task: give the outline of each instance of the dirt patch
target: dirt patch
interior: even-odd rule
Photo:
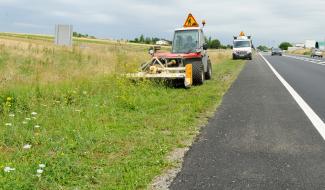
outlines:
[[[167,156],[167,159],[169,162],[176,163],[175,167],[172,168],[164,172],[164,174],[155,178],[149,188],[149,189],[154,190],[168,190],[170,186],[174,179],[181,170],[184,157],[186,153],[189,149],[188,147],[184,148],[178,148],[176,149]]]

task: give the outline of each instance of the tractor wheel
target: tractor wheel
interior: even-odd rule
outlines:
[[[196,85],[200,85],[204,83],[204,78],[205,76],[204,71],[204,67],[201,61],[196,61],[192,62],[192,68],[193,84]]]
[[[212,61],[208,60],[207,68],[207,72],[205,74],[205,78],[206,80],[210,80],[212,77],[212,67],[211,62]]]

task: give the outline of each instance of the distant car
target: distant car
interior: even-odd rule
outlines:
[[[278,48],[272,48],[271,56],[272,54],[272,56],[277,55],[282,56],[283,52],[282,49]]]
[[[312,50],[311,57],[318,57],[322,58],[323,56],[323,55],[322,51],[316,48]]]

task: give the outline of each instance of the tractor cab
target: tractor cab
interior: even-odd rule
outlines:
[[[199,53],[203,50],[206,50],[207,48],[204,38],[203,30],[201,28],[197,27],[192,27],[190,28],[184,28],[175,30],[174,36],[172,49],[172,53],[180,53],[184,54],[193,53]]]

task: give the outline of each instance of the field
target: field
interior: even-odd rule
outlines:
[[[5,189],[146,189],[153,178],[174,165],[166,160],[166,155],[178,147],[185,147],[188,140],[196,137],[203,118],[220,103],[224,94],[233,82],[244,65],[244,61],[231,61],[229,51],[211,51],[210,56],[213,63],[213,79],[204,85],[187,89],[170,87],[149,81],[131,82],[119,74],[136,70],[138,65],[148,59],[147,46],[101,40],[75,39],[74,48],[54,47],[51,37],[34,35],[0,34],[0,188]]]

